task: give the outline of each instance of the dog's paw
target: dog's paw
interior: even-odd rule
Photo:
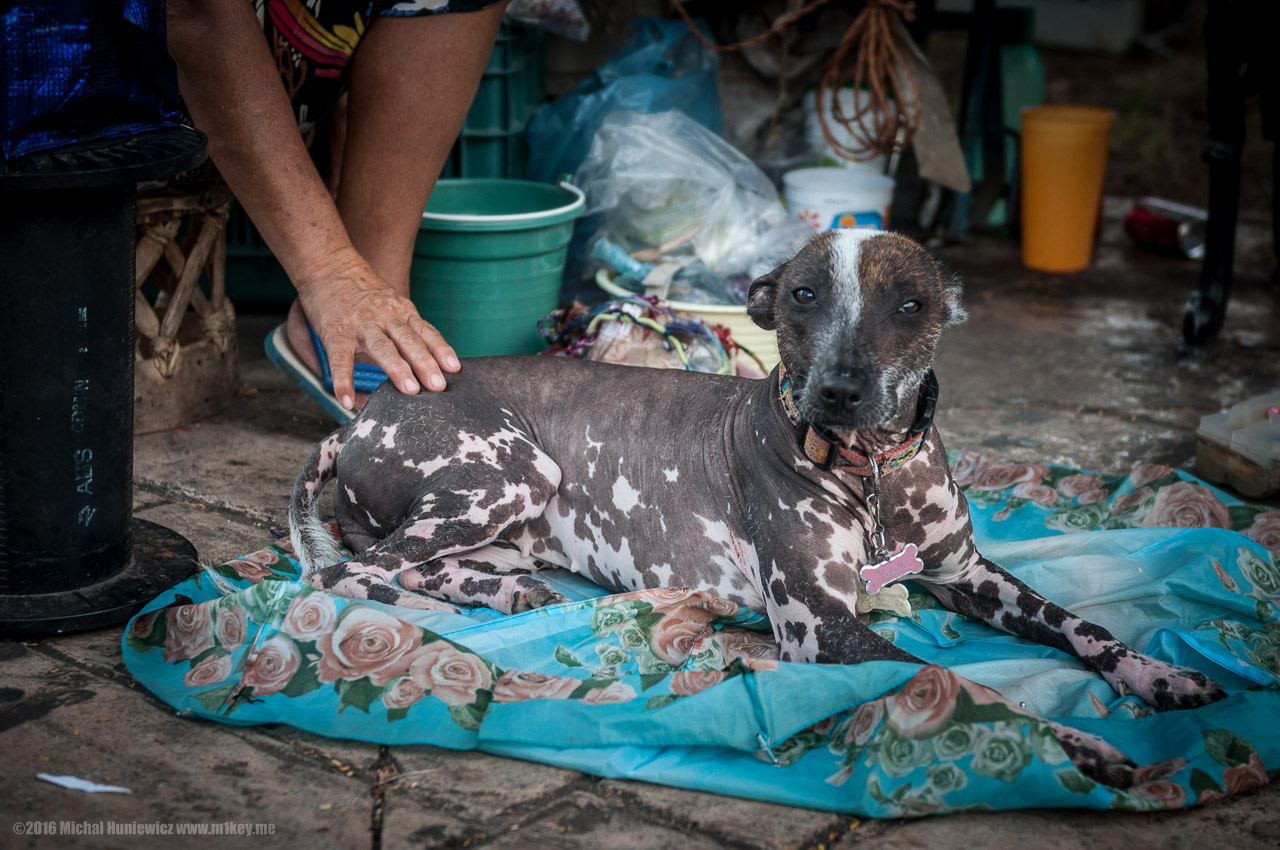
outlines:
[[[1196,708],[1216,702],[1226,697],[1226,692],[1220,684],[1201,673],[1191,669],[1171,666],[1166,674],[1154,680],[1152,696],[1146,700],[1160,711]]]
[[[1121,695],[1132,694],[1138,696],[1159,711],[1197,708],[1223,699],[1227,694],[1221,685],[1198,671],[1169,664],[1136,653],[1121,660],[1113,674],[1117,680],[1112,685]]]
[[[312,586],[349,599],[368,600],[416,610],[436,610],[458,613],[460,609],[410,588],[406,589],[391,584],[388,575],[378,568],[359,565],[353,567],[351,562],[343,562],[324,569],[312,576],[309,582]]]
[[[307,581],[312,587],[350,598],[368,598],[359,591],[360,585],[356,582],[360,572],[351,568],[350,562],[340,562],[316,571]]]
[[[461,613],[460,609],[454,606],[423,594],[391,587],[390,590],[394,591],[396,595],[393,599],[380,600],[396,606],[417,610],[442,611],[453,613]]]

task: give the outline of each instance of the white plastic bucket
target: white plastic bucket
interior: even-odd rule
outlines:
[[[861,228],[884,229],[887,223],[894,185],[894,179],[867,169],[853,168],[808,168],[787,172],[783,177],[785,204],[790,213],[819,231],[838,228]]]
[[[819,165],[845,168],[864,167],[883,175],[888,168],[889,155],[879,155],[865,162],[856,163],[843,157],[825,137],[817,109],[816,93],[811,90],[803,95],[803,111],[805,118],[804,136],[809,149],[820,152]],[[853,117],[862,106],[865,93],[856,93],[851,86],[839,89],[834,98],[829,94],[823,98],[828,128],[840,144],[848,149],[859,149],[863,144],[836,118],[835,109],[837,99],[842,115]],[[865,120],[868,125],[874,123],[875,115],[868,115]]]

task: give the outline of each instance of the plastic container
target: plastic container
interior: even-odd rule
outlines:
[[[1208,217],[1207,211],[1174,202],[1149,197],[1140,199],[1125,216],[1124,223],[1125,232],[1135,244],[1148,250],[1198,260],[1204,257],[1206,232]]]
[[[783,193],[785,205],[792,214],[817,230],[858,227],[883,229],[888,219],[895,180],[867,168],[842,168],[822,167],[795,170],[786,173],[783,178]]]
[[[241,305],[249,303],[288,304],[296,297],[296,292],[286,272],[276,259],[239,203],[232,206],[226,225],[226,295],[235,303]]]
[[[537,353],[545,347],[537,322],[558,305],[565,253],[575,221],[585,206],[585,194],[570,184],[555,185],[508,179],[439,180],[426,207],[416,240],[410,276],[410,296],[424,318],[436,327],[462,357]]]
[[[861,167],[883,175],[888,167],[889,155],[880,155],[864,162],[854,162],[843,157],[828,141],[823,131],[817,108],[816,90],[810,90],[804,93],[802,101],[805,119],[804,136],[807,146],[812,150],[819,152],[819,165],[826,167]],[[836,98],[824,97],[825,113],[828,127],[839,143],[848,148],[857,148],[862,145],[847,128],[837,120],[834,112],[837,99],[842,114],[848,117],[855,116],[864,95],[860,92],[856,93],[851,84],[838,91]],[[872,123],[868,115],[868,124]]]
[[[781,360],[777,349],[776,332],[762,329],[751,320],[747,314],[745,305],[710,305],[679,301],[666,301],[670,308],[696,316],[709,324],[718,324],[729,328],[733,339],[738,345],[748,350],[758,358],[766,371],[770,370]],[[613,282],[608,270],[602,268],[597,272],[596,281],[600,288],[611,296],[632,296],[637,294]]]
[[[1280,493],[1280,390],[1250,399],[1235,405],[1226,412],[1204,416],[1197,431],[1196,473],[1212,483],[1225,483],[1248,498],[1264,498]]]
[[[1089,266],[1096,232],[1110,132],[1115,116],[1110,110],[1076,106],[1044,106],[1024,109],[1022,113],[1022,251],[1024,265],[1031,269],[1060,273],[1079,271]]]

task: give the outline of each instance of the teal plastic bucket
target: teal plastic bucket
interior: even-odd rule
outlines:
[[[445,179],[437,182],[424,213],[416,241],[410,277],[410,295],[422,316],[439,330],[461,357],[537,353],[546,347],[537,329],[538,320],[558,306],[566,249],[576,220],[586,204],[582,191],[566,183],[557,185],[509,179]]]

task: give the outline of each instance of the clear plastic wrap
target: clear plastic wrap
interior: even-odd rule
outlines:
[[[518,23],[539,28],[578,41],[587,41],[590,34],[590,27],[579,0],[511,0],[504,15],[507,19]]]
[[[659,113],[615,112],[602,123],[586,158],[573,180],[587,194],[587,217],[598,213],[602,224],[591,240],[606,239],[643,263],[674,262],[691,268],[699,264],[722,282],[719,303],[741,303],[745,290],[741,283],[765,273],[789,258],[812,234],[812,229],[788,216],[771,181],[752,162],[726,142],[677,110]]]

